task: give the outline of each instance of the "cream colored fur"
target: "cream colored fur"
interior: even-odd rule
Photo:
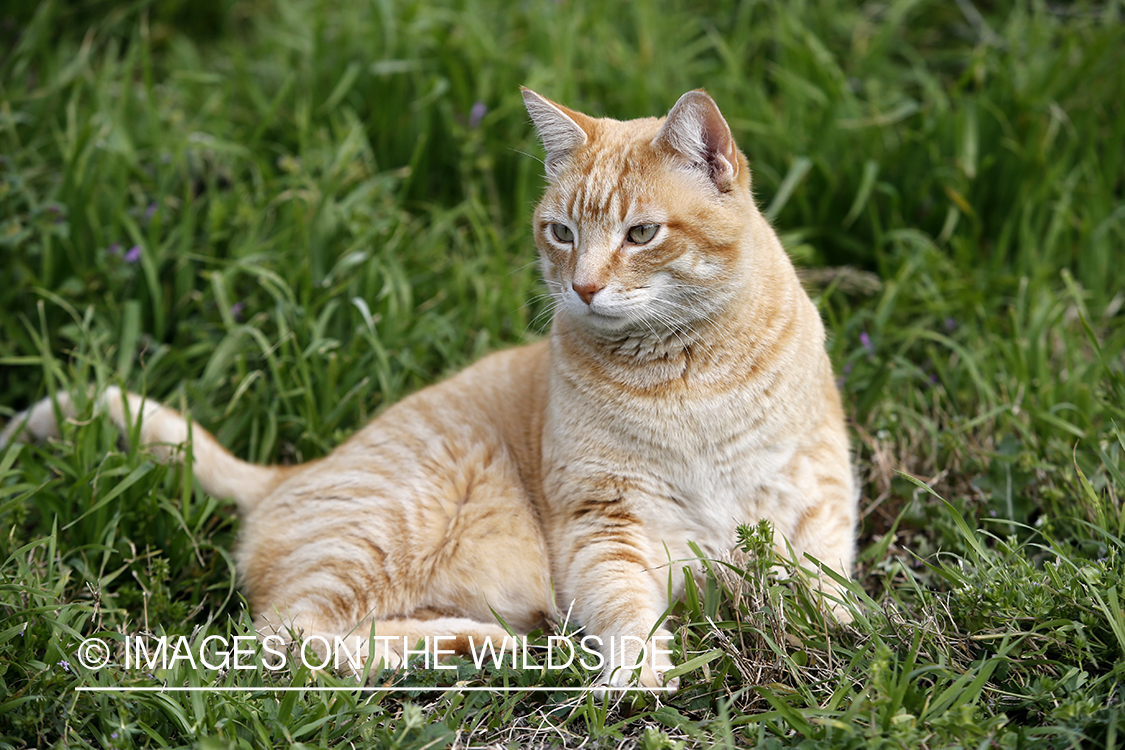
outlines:
[[[685,94],[666,118],[620,122],[581,115],[525,89],[524,100],[547,150],[548,189],[535,214],[534,233],[556,314],[549,341],[489,356],[458,375],[401,401],[324,458],[298,467],[256,467],[232,457],[199,425],[190,426],[194,472],[208,493],[236,499],[242,520],[236,561],[261,632],[366,636],[373,624],[377,635],[504,637],[492,612],[521,633],[568,613],[592,635],[639,640],[670,635],[659,619],[684,588],[680,566],[697,567],[689,544],[718,559],[735,544],[737,525],[769,519],[780,547],[811,555],[846,576],[852,564],[857,500],[844,422],[819,319],[776,235],[754,204],[747,165],[714,101],[700,90]],[[124,432],[141,417],[141,440],[166,461],[189,436],[189,426],[175,411],[109,388],[100,401]],[[0,445],[22,430],[38,439],[57,434],[54,405],[46,400],[6,427]],[[598,684],[629,685],[639,647],[610,657]],[[663,676],[672,665],[667,656],[647,661],[636,678],[644,686],[678,686]],[[59,394],[59,411],[71,417],[70,399]]]

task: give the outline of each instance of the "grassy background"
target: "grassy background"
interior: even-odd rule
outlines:
[[[229,552],[237,527],[230,508],[196,491],[189,474],[123,448],[103,419],[68,425],[60,442],[0,451],[0,747],[371,745],[407,748],[504,744],[517,746],[1006,747],[1117,747],[1125,650],[1125,366],[1121,259],[1125,238],[1125,34],[1122,3],[812,2],[597,3],[578,0],[341,3],[319,0],[123,4],[52,1],[4,5],[0,28],[0,419],[59,389],[120,382],[189,410],[239,455],[267,462],[318,457],[389,403],[494,349],[540,336],[546,328],[527,223],[542,182],[538,148],[517,92],[521,83],[581,110],[623,118],[663,114],[683,91],[703,85],[717,99],[752,164],[757,196],[807,277],[824,318],[849,410],[865,490],[855,626],[828,629],[801,589],[777,583],[758,530],[746,531],[750,561],[690,591],[676,622],[684,689],[669,701],[636,698],[608,707],[571,694],[78,694],[76,685],[263,684],[261,673],[83,671],[73,651],[87,635],[247,633]],[[580,685],[580,673],[461,669],[467,685]],[[390,678],[406,686],[448,684],[449,676],[423,670]],[[305,685],[307,673],[283,673],[280,684]]]

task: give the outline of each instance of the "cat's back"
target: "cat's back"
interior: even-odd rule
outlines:
[[[450,378],[423,389],[393,405],[324,458],[302,466],[242,518],[237,558],[240,574],[254,611],[267,613],[276,602],[328,601],[333,619],[353,624],[373,611],[405,618],[416,610],[455,613],[486,623],[493,607],[518,628],[531,629],[550,602],[538,516],[541,429],[547,366],[547,346],[542,343],[494,353]],[[499,552],[489,547],[496,539],[507,539]],[[293,570],[313,571],[305,576],[291,576]]]
[[[380,483],[428,482],[436,475],[471,462],[512,461],[529,481],[539,475],[540,440],[546,396],[549,349],[546,341],[494,352],[447,379],[423,389],[395,403],[323,458],[304,465],[275,490],[273,501],[262,503],[267,508],[287,503],[294,497],[308,497],[321,490],[326,481],[338,489],[353,487],[357,493],[372,492]]]

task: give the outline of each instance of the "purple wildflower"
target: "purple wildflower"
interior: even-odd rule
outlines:
[[[146,222],[150,222],[153,217],[157,211],[159,205],[155,202],[151,202],[147,207],[144,215]]]
[[[874,354],[875,348],[867,332],[863,331],[860,335],[860,343],[869,353]]]
[[[479,127],[488,110],[487,106],[482,101],[478,100],[472,106],[469,117],[469,127],[475,129]]]
[[[114,242],[109,246],[106,250],[107,255],[112,256],[117,256],[121,254],[121,247],[120,243]]]
[[[243,302],[239,301],[230,306],[230,312],[233,318],[237,321],[243,321],[243,313],[245,306]]]
[[[111,733],[110,738],[113,739],[117,739],[118,737],[118,733],[115,731]]]
[[[945,327],[947,331],[951,332],[955,330],[957,326],[956,320],[952,317],[947,317],[944,322]]]
[[[138,262],[141,257],[141,247],[138,245],[134,245],[123,256],[125,261],[132,264]]]
[[[70,671],[70,665],[68,661],[63,660],[56,663],[61,667],[68,672]]]

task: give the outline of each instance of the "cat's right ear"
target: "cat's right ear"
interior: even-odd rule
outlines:
[[[578,122],[590,119],[585,116],[556,104],[527,88],[520,87],[526,108],[533,121],[546,152],[545,166],[548,177],[552,178],[556,176],[562,163],[573,151],[587,142],[588,134]]]

